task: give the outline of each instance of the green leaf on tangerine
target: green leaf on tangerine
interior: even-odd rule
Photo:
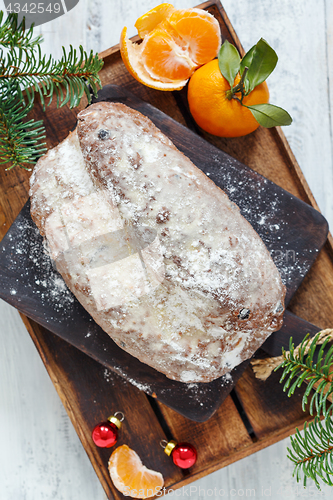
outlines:
[[[254,51],[256,47],[256,45],[254,45],[245,55],[242,59],[240,65],[240,73],[241,77],[244,71],[245,67],[250,67],[252,60]]]
[[[234,45],[230,44],[226,39],[221,47],[218,56],[218,62],[221,73],[224,77],[229,83],[231,88],[232,88],[234,84],[234,80],[236,76],[239,71],[240,65],[240,56],[238,51]]]
[[[281,108],[277,106],[267,103],[262,104],[258,104],[249,106],[245,106],[250,110],[256,120],[260,125],[264,127],[269,128],[276,126],[284,126],[292,124],[292,119],[288,112]]]
[[[272,72],[277,64],[278,58],[276,53],[269,45],[264,39],[260,39],[256,45],[253,51],[249,69],[246,76],[249,82],[249,90],[252,91],[256,86],[265,81]]]
[[[240,66],[240,75],[242,76],[246,67],[249,69],[250,66],[252,61],[254,51],[256,47],[256,45],[254,45],[245,55],[241,61]],[[247,74],[244,79],[244,85],[245,95],[249,94],[250,88],[250,83],[248,79]]]

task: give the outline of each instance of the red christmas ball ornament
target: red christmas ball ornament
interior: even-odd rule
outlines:
[[[192,444],[184,442],[178,443],[173,440],[168,441],[170,442],[161,441],[161,445],[164,449],[164,451],[167,455],[172,457],[174,464],[183,469],[188,469],[196,463],[197,457],[197,452],[195,448]]]
[[[105,421],[100,423],[95,426],[92,432],[92,438],[96,446],[104,448],[109,448],[113,446],[117,442],[118,436],[118,431],[120,428],[124,419],[124,416],[122,412],[116,412],[115,415],[111,416]],[[118,414],[120,418],[117,417]]]
[[[194,465],[197,459],[197,452],[193,445],[189,443],[178,443],[174,448],[171,454],[174,464],[181,468],[186,469]]]

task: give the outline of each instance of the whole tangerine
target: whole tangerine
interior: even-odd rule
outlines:
[[[257,129],[259,125],[249,109],[244,106],[249,105],[267,103],[269,99],[269,91],[266,81],[255,87],[253,91],[243,98],[243,106],[239,101],[241,94],[234,94],[238,99],[232,98],[228,99],[228,91],[230,91],[230,86],[227,80],[223,76],[219,68],[218,60],[214,59],[196,70],[189,81],[188,90],[188,101],[190,110],[193,117],[196,122],[202,129],[211,134],[222,137],[237,137],[246,135]],[[238,74],[235,79],[234,86],[240,81],[240,75]]]

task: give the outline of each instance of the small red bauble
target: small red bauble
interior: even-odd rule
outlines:
[[[118,434],[116,425],[110,422],[102,422],[95,426],[92,432],[92,438],[96,446],[104,448],[110,448],[116,443],[118,438]]]
[[[197,459],[197,452],[193,445],[189,443],[178,443],[173,450],[171,454],[174,464],[181,468],[186,469],[194,465]]]
[[[104,448],[109,448],[113,446],[117,442],[118,436],[118,429],[120,429],[122,420],[124,419],[124,415],[120,412],[117,412],[114,416],[110,416],[107,421],[97,424],[94,428],[92,432],[92,438],[96,446]],[[117,413],[121,415],[121,420],[116,417]]]
[[[184,442],[180,443],[176,443],[176,442],[172,440],[167,443],[165,442],[161,442],[162,447],[164,447],[164,450],[167,455],[172,457],[174,464],[183,469],[188,469],[196,463],[197,457],[197,452],[195,448],[192,444]]]

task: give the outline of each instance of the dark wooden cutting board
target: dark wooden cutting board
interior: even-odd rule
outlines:
[[[0,257],[0,278],[1,284],[0,297],[16,307],[26,315],[120,375],[133,384],[190,419],[203,422],[210,417],[230,392],[249,363],[244,363],[232,371],[232,381],[223,377],[207,384],[186,384],[169,380],[165,376],[137,360],[118,347],[92,319],[66,287],[44,250],[42,239],[30,216],[28,202],[3,240]],[[98,100],[122,102],[149,117],[175,144],[187,156],[237,203],[242,213],[261,237],[276,263],[287,289],[286,304],[291,299],[315,260],[326,239],[328,230],[327,223],[323,216],[313,208],[220,150],[154,107],[117,85],[107,85],[99,93]],[[299,332],[304,331],[305,325],[296,317],[294,327]],[[283,327],[284,335],[288,335],[288,318]]]

